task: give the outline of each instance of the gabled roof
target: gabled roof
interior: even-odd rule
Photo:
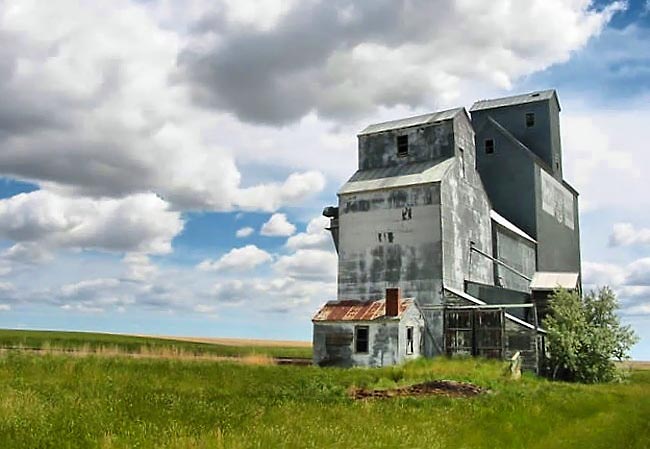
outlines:
[[[393,319],[398,318],[414,303],[413,299],[401,299],[397,317],[386,317],[385,312],[385,299],[378,300],[362,301],[351,300],[331,301],[325,304],[313,317],[311,321],[371,321],[381,319]]]
[[[490,216],[492,220],[505,228],[531,242],[536,244],[538,242],[522,230],[508,220],[499,214],[494,210],[490,210]]]
[[[449,169],[455,161],[455,157],[441,158],[429,161],[398,165],[366,170],[358,170],[341,188],[338,193],[339,195],[359,192],[406,186],[439,182],[443,179]]]
[[[449,287],[444,286],[444,289],[450,293],[468,301],[476,305],[487,305],[486,302],[472,296],[465,292]],[[537,328],[532,324],[525,321],[506,312],[504,314],[507,319],[518,324],[531,329],[536,330],[540,332],[547,333],[543,328]]]
[[[470,112],[483,110],[529,103],[540,101],[549,100],[553,98],[559,103],[556,92],[553,88],[549,90],[537,91],[518,95],[486,100],[480,100],[474,103],[470,110]]]
[[[557,288],[574,289],[578,287],[579,274],[570,272],[536,272],[533,276],[530,286],[530,290],[553,290]]]
[[[465,108],[460,107],[448,110],[431,113],[407,118],[390,121],[374,124],[368,126],[357,135],[359,136],[366,135],[397,129],[433,123],[439,121],[449,120],[453,118]]]

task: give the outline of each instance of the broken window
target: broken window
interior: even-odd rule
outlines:
[[[400,135],[402,136],[397,136],[397,152],[399,157],[406,156],[408,153],[408,135]]]
[[[414,328],[412,327],[407,327],[406,330],[406,354],[413,354],[414,350]]]
[[[486,154],[490,154],[494,153],[494,140],[492,139],[486,139],[484,142],[484,146],[485,152]]]
[[[369,326],[355,326],[355,353],[369,353]]]
[[[526,112],[525,117],[526,127],[533,127],[535,124],[535,114],[531,112],[527,113]]]

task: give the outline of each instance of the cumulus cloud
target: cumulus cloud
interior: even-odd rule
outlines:
[[[59,248],[86,249],[95,249],[120,252],[134,252],[162,254],[171,252],[171,241],[183,228],[183,222],[179,212],[170,210],[168,203],[153,194],[138,194],[119,199],[96,199],[64,196],[43,190],[39,190],[0,200],[0,237],[18,243],[4,253],[5,258],[40,260],[47,258],[47,251]]]
[[[104,312],[108,309],[123,310],[125,306],[134,304],[135,300],[127,285],[124,285],[119,279],[103,278],[85,280],[70,284],[63,285],[58,292],[54,292],[52,298],[48,300],[65,310],[92,313],[100,313]]]
[[[337,256],[330,251],[326,251],[315,249],[300,249],[293,254],[280,257],[274,264],[274,268],[280,273],[298,279],[329,281],[333,282],[336,280],[337,262]]]
[[[326,229],[329,225],[329,219],[322,216],[311,219],[306,228],[306,232],[299,233],[293,236],[289,237],[286,243],[287,248],[292,250],[305,249],[315,249],[330,250],[334,247],[330,233]]]
[[[650,228],[644,228],[636,229],[631,223],[617,223],[613,225],[613,230],[610,236],[609,241],[610,246],[646,245],[650,244]]]
[[[281,213],[276,213],[271,216],[268,221],[263,224],[259,234],[266,236],[287,236],[291,235],[296,232],[296,227],[291,223],[287,220],[286,214]]]
[[[647,190],[647,181],[650,177],[650,170],[646,164],[639,164],[638,161],[646,157],[646,144],[638,138],[638,131],[647,123],[650,112],[647,99],[639,104],[629,104],[625,108],[602,111],[593,108],[585,109],[575,107],[561,115],[564,177],[575,186],[580,193],[580,204],[581,212],[602,212],[608,209],[628,210],[636,212],[650,209],[650,198],[645,195],[631,195],[630,192],[641,192]],[[602,180],[617,180],[610,182],[607,189],[602,188]]]
[[[144,281],[150,279],[155,276],[159,269],[152,262],[147,254],[139,253],[127,253],[122,260],[127,269],[125,279],[136,281]]]
[[[620,299],[622,307],[622,313],[626,315],[636,315],[643,314],[650,309],[650,258],[640,258],[630,263],[621,265],[601,263],[584,262],[583,267],[583,282],[586,288],[594,288],[598,286],[608,285],[614,289]]]
[[[240,271],[249,270],[272,260],[272,256],[267,252],[254,245],[247,245],[240,248],[234,248],[216,261],[209,259],[202,261],[198,266],[199,270],[206,271],[214,271],[229,270]]]
[[[243,227],[245,228],[241,228],[236,231],[236,237],[239,238],[244,238],[249,236],[253,234],[254,230],[252,227]]]
[[[218,303],[228,307],[244,306],[251,311],[285,313],[298,310],[304,313],[312,313],[314,307],[323,301],[323,298],[333,297],[335,293],[335,286],[331,283],[309,280],[300,280],[289,277],[275,277],[274,279],[262,278],[255,278],[240,280],[230,280],[222,282],[216,285],[213,290],[214,297]]]
[[[185,37],[177,31],[161,26],[148,4],[123,0],[105,4],[68,0],[42,3],[8,0],[0,4],[0,137],[0,174],[35,182],[49,190],[77,195],[119,197],[153,191],[180,209],[230,210],[238,208],[274,210],[283,205],[298,202],[322,188],[322,174],[297,172],[286,179],[242,187],[242,177],[226,138],[211,131],[233,121],[225,114],[216,114],[194,106],[190,99],[187,84],[177,69],[177,56]],[[293,189],[297,177],[301,181],[298,189]]]
[[[272,26],[253,27],[209,11],[193,29],[194,35],[181,54],[180,61],[188,78],[192,80],[195,98],[199,103],[234,112],[243,120],[258,123],[281,124],[297,120],[314,110],[322,117],[343,118],[365,114],[379,107],[432,105],[459,95],[465,82],[473,81],[483,82],[508,89],[515,79],[567,59],[593,36],[599,33],[615,11],[624,8],[624,2],[615,2],[601,10],[593,9],[591,0],[534,0],[522,9],[509,0],[499,0],[487,3],[419,0],[390,0],[370,1],[335,0],[324,2],[299,2],[275,20]],[[538,26],[541,17],[553,17],[542,27]]]

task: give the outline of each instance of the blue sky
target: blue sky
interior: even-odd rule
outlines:
[[[574,0],[470,2],[392,1],[220,1],[123,0],[97,5],[63,0],[46,3],[9,0],[0,5],[0,265],[0,327],[96,330],[158,334],[310,339],[310,317],[320,304],[335,297],[336,255],[319,212],[336,201],[336,189],[356,168],[356,133],[367,124],[459,105],[469,107],[474,100],[555,87],[561,100],[565,178],[580,191],[583,275],[586,286],[612,285],[621,300],[621,316],[643,338],[633,351],[634,358],[650,360],[650,173],[643,131],[650,121],[650,4],[645,1],[623,2]]]

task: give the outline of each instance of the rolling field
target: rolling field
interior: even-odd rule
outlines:
[[[421,360],[399,367],[383,369],[344,369],[266,365],[249,365],[201,360],[147,359],[91,355],[82,357],[61,353],[30,353],[14,350],[0,353],[0,448],[297,448],[320,447],[345,448],[376,447],[399,448],[650,448],[650,370],[633,370],[626,383],[605,385],[583,385],[553,383],[526,375],[519,382],[506,379],[500,363],[477,360]],[[471,382],[490,392],[467,398],[432,396],[354,400],[349,393],[358,388],[391,388],[436,379],[447,379]]]
[[[263,341],[254,340],[244,346],[246,340],[175,337],[132,336],[128,335],[79,332],[43,331],[0,329],[0,349],[9,348],[40,350],[51,352],[94,352],[106,354],[136,354],[153,356],[158,355],[234,357],[240,357],[260,355],[273,357],[310,359],[312,355],[311,346],[302,342],[277,342],[271,341],[266,346]]]

